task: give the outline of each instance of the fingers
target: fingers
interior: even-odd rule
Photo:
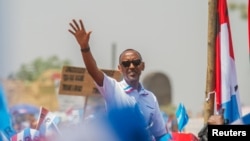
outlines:
[[[75,19],[74,18],[70,24],[69,22],[69,24],[72,29],[67,30],[74,35],[75,33],[76,32],[80,30],[83,30],[84,33],[86,33],[82,20],[79,20],[79,24],[77,23]],[[80,23],[80,27],[79,25]]]
[[[68,30],[71,34],[75,35],[75,33],[71,30],[70,29]]]
[[[83,24],[82,20],[79,20],[81,28],[84,32],[86,32]]]
[[[73,19],[73,24],[74,22],[75,28],[73,29],[77,28],[77,30],[80,30],[78,23],[74,20],[76,19]]]
[[[208,120],[208,122],[207,120],[208,124],[215,125],[222,125],[224,122],[223,116],[219,115],[211,115]]]
[[[70,24],[70,25],[75,32],[77,31],[76,27],[71,23]]]

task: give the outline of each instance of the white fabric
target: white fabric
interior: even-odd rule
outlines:
[[[163,118],[159,107],[158,102],[154,94],[151,92],[145,89],[144,88],[141,83],[141,88],[139,92],[130,86],[123,80],[119,82],[112,78],[107,76],[108,75],[104,74],[104,82],[102,87],[101,87],[96,84],[97,88],[104,98],[108,109],[114,107],[112,106],[118,107],[133,106],[137,103],[138,104],[140,109],[143,114],[148,125],[152,125],[149,129],[151,132],[153,136],[157,137],[166,133],[167,132],[165,126]]]

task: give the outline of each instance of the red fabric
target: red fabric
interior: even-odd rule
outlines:
[[[198,141],[198,139],[194,134],[190,133],[186,133],[172,132],[172,137],[173,139],[171,140],[176,141]]]

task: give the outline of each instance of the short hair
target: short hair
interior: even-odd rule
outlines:
[[[125,52],[132,51],[136,52],[142,61],[142,56],[141,55],[137,50],[129,48],[129,49],[124,50],[120,55],[119,58],[119,63],[121,60],[122,55],[126,54],[125,53]]]

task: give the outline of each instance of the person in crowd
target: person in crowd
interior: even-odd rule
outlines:
[[[225,123],[224,120],[223,115],[213,115],[209,117],[208,121],[207,121],[209,125],[223,125]]]
[[[225,123],[224,117],[222,112],[221,114],[215,115],[217,114],[213,115],[212,115],[208,118],[207,123],[208,124],[205,124],[201,130],[200,130],[198,134],[199,140],[200,141],[208,141],[208,125],[224,125]],[[224,110],[223,111],[224,113]]]
[[[133,108],[139,107],[139,111],[143,116],[146,124],[146,128],[152,136],[152,140],[161,141],[167,141],[172,137],[168,133],[165,127],[164,121],[162,116],[156,96],[150,91],[144,88],[144,87],[140,81],[140,77],[142,72],[145,68],[145,63],[141,55],[137,50],[129,48],[125,50],[120,54],[119,59],[118,69],[121,73],[123,77],[121,81],[118,81],[111,77],[107,76],[99,67],[98,69],[97,63],[91,52],[91,47],[89,46],[89,42],[91,31],[86,31],[83,23],[81,19],[77,22],[74,18],[69,24],[71,28],[68,31],[74,36],[78,43],[80,47],[81,54],[86,68],[88,72],[93,79],[99,91],[105,100],[108,111],[115,109],[123,109],[127,107],[135,107]],[[137,118],[133,120],[139,119],[141,118]],[[120,116],[115,115],[119,118]]]

